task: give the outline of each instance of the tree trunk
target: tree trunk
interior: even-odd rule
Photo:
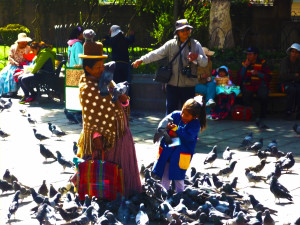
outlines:
[[[179,13],[179,0],[174,0],[173,13],[173,17],[174,19],[173,24],[175,24],[178,19]]]
[[[230,14],[230,4],[231,6],[230,0],[215,0],[211,2],[210,17],[209,33],[210,35],[210,42],[209,44],[212,49],[212,47],[223,48],[233,48],[235,44],[234,45],[234,40],[233,36],[231,19]]]

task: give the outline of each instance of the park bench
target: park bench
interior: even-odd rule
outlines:
[[[37,93],[38,99],[41,95],[46,94],[47,94],[48,98],[52,99],[50,98],[56,97],[60,99],[61,102],[63,97],[64,91],[64,84],[61,85],[60,78],[60,73],[63,66],[64,65],[66,64],[66,60],[62,60],[58,65],[56,69],[53,73],[45,75],[46,76],[40,76],[40,79],[37,80],[36,89],[37,87]],[[41,73],[44,73],[42,70]]]

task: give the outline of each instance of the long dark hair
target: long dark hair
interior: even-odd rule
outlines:
[[[184,103],[183,108],[194,117],[197,117],[200,122],[200,130],[201,132],[205,130],[206,126],[206,106],[205,102],[202,102],[200,103],[193,98],[189,99]]]

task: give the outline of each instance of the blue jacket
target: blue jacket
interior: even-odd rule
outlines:
[[[168,147],[165,143],[163,138],[160,145],[159,157],[154,166],[153,172],[160,177],[162,177],[166,163],[169,161],[170,165],[169,174],[169,180],[184,180],[186,171],[188,169],[191,160],[193,156],[197,140],[199,129],[200,131],[200,123],[198,119],[195,119],[186,124],[181,121],[181,111],[174,111],[170,116],[174,119],[173,123],[179,127],[176,131],[177,136],[180,137],[181,145],[174,147]]]
[[[83,54],[83,44],[79,41],[73,44],[73,45],[68,47],[68,67],[74,67],[74,65],[82,65],[82,59],[78,57],[78,54]]]

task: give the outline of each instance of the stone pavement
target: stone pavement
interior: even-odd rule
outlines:
[[[211,173],[218,171],[226,165],[221,154],[227,145],[234,150],[234,159],[238,161],[234,172],[228,179],[238,176],[238,188],[243,192],[254,194],[259,201],[266,206],[278,211],[277,215],[271,215],[279,222],[276,224],[284,224],[300,216],[300,181],[299,177],[300,159],[300,137],[293,132],[292,127],[295,121],[287,121],[277,116],[272,117],[264,122],[271,128],[265,131],[259,131],[253,121],[245,122],[228,120],[218,121],[208,121],[207,129],[199,135],[199,140],[195,149],[196,153],[191,163],[198,171]],[[53,152],[59,150],[64,157],[71,160],[73,156],[72,148],[73,142],[78,140],[81,129],[79,124],[69,124],[63,112],[64,105],[54,102],[49,102],[44,99],[40,104],[24,105],[18,104],[18,99],[13,99],[13,105],[11,109],[3,111],[0,115],[0,128],[11,135],[4,139],[0,138],[0,176],[2,177],[7,168],[16,176],[22,184],[38,189],[43,180],[57,188],[65,186],[73,171],[71,169],[64,171],[57,162],[44,162],[44,158],[39,154],[39,141],[34,137],[32,129],[35,128],[50,138],[41,142]],[[264,147],[272,140],[276,139],[279,145],[279,149],[285,152],[293,151],[297,162],[291,174],[284,174],[278,180],[289,189],[294,199],[292,203],[287,200],[283,199],[278,203],[269,189],[269,184],[259,183],[254,188],[248,183],[244,173],[244,168],[259,162],[258,157],[249,152],[237,150],[237,147],[246,134],[252,131],[255,139],[264,138]],[[157,153],[158,145],[152,143],[152,138],[158,123],[163,117],[162,113],[133,112],[130,128],[134,138],[139,166],[147,165],[155,160]],[[29,196],[24,201],[17,211],[15,219],[11,220],[11,224],[39,224],[30,213],[30,209],[36,205]],[[0,195],[0,224],[6,224],[8,208],[13,196],[13,192],[6,192]],[[212,168],[203,164],[206,155],[214,145],[218,146],[219,155]],[[68,134],[60,139],[51,135],[48,129],[48,121],[56,124],[63,130]],[[37,122],[36,126],[29,124],[26,117],[22,116],[18,109],[26,109]],[[262,170],[261,175],[268,175],[274,166],[274,158],[268,158],[269,164]]]

